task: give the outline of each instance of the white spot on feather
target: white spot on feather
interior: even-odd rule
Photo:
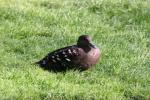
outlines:
[[[43,64],[44,64],[45,66],[46,62],[44,59],[42,63]]]
[[[74,49],[73,52],[74,53],[76,54],[76,51]]]
[[[53,62],[56,62],[56,60],[52,59]]]
[[[60,61],[62,59],[59,58],[55,58]]]
[[[51,57],[54,58],[54,56]]]
[[[64,55],[64,57],[67,57],[67,55]]]
[[[62,54],[66,55],[65,54],[67,53],[63,51]]]
[[[67,58],[65,59],[70,62],[71,60]]]
[[[71,53],[71,51],[72,50],[68,49],[68,52]]]

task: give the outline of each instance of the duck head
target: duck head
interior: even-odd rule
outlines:
[[[79,37],[77,42],[77,46],[78,46],[84,49],[89,49],[96,48],[96,47],[92,42],[92,38],[90,36],[86,35],[82,35],[80,36]]]

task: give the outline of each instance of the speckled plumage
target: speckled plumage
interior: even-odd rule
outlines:
[[[41,60],[35,63],[37,64],[41,67],[47,70],[53,71],[56,72],[65,71],[71,69],[78,69],[84,71],[82,70],[87,70],[89,68],[97,62],[100,56],[100,52],[98,48],[94,45],[91,42],[91,38],[87,35],[81,35],[78,40],[76,45],[74,45],[66,47],[56,50],[52,52],[51,52]]]

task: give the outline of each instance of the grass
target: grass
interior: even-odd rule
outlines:
[[[0,73],[0,99],[16,99],[20,100],[23,99],[66,100],[139,100],[150,100],[150,5],[150,0],[75,0],[0,0]],[[61,47],[74,44],[80,34],[87,34],[93,37],[93,40],[97,46],[101,49],[102,54],[99,62],[89,70],[81,73],[77,71],[69,71],[65,74],[61,73],[53,73],[43,70],[37,66],[32,65],[32,63],[39,60],[49,52]]]

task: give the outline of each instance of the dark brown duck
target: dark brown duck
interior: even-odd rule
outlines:
[[[100,51],[95,45],[91,43],[91,37],[90,37],[87,35],[81,35],[78,39],[77,44],[75,45],[70,46],[58,49],[52,52],[51,52],[41,60],[35,63],[37,64],[41,67],[47,70],[57,72],[65,71],[71,69],[77,69],[82,71],[85,70],[89,69],[92,65],[96,64],[100,56]]]

